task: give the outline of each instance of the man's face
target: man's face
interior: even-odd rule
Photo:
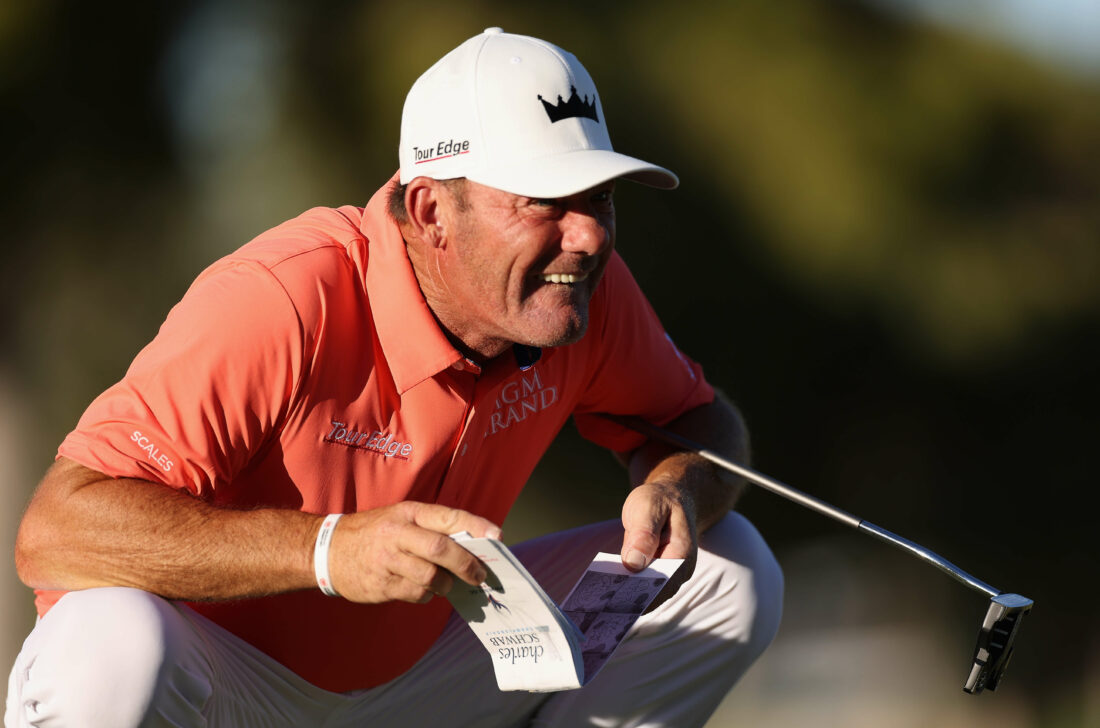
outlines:
[[[433,306],[442,323],[473,351],[487,357],[495,356],[515,343],[544,347],[564,345],[579,340],[587,329],[589,301],[604,271],[614,245],[615,222],[612,181],[565,198],[539,199],[518,196],[467,180],[460,196],[447,196],[446,233],[448,249],[438,258],[438,271],[445,299]]]

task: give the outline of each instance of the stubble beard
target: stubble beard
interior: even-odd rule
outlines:
[[[540,310],[528,312],[525,327],[527,340],[518,343],[545,348],[563,346],[576,343],[584,337],[589,323],[589,310],[592,290],[586,290],[579,298],[575,298],[567,303],[562,302],[550,310]],[[574,297],[578,292],[573,292]]]

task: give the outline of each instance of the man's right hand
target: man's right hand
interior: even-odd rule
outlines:
[[[16,541],[15,558],[19,575],[29,587],[51,590],[69,590],[108,586],[130,586],[172,599],[207,601],[250,598],[317,587],[313,564],[313,551],[321,517],[295,510],[274,508],[247,510],[219,508],[172,487],[146,481],[112,478],[62,457],[47,473],[26,510]],[[414,502],[400,503],[343,517],[335,529],[329,551],[329,570],[335,589],[347,599],[359,602],[409,601],[422,602],[450,590],[455,577],[476,585],[486,578],[483,565],[448,536],[466,530],[474,536],[499,535],[499,529],[488,520],[458,509]]]
[[[465,531],[476,537],[485,536],[499,537],[500,529],[488,520],[464,511],[439,505],[414,502],[402,502],[393,505],[343,516],[334,530],[329,554],[329,566],[333,587],[342,597],[355,602],[374,603],[390,601],[427,602],[435,595],[447,595],[454,583],[454,576],[474,586],[487,578],[485,568],[476,557],[449,538],[449,534]]]

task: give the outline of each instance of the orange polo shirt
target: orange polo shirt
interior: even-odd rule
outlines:
[[[541,456],[571,414],[585,438],[621,452],[640,445],[641,437],[588,413],[634,414],[662,423],[714,397],[699,368],[674,347],[619,256],[613,257],[591,303],[588,334],[578,344],[541,351],[520,346],[481,369],[467,362],[440,331],[419,289],[399,231],[387,215],[385,187],[363,207],[316,208],[265,233],[204,271],[168,316],[156,338],[138,354],[122,381],[94,400],[58,453],[111,476],[145,479],[184,489],[218,506],[292,508],[315,514],[356,512],[412,499],[462,508],[500,524]],[[357,605],[316,590],[233,602],[192,604],[194,608],[322,688],[340,692],[380,685],[409,669],[435,641],[450,613],[450,603]],[[36,599],[41,614],[61,595],[41,591]]]

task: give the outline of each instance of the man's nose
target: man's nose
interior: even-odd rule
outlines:
[[[601,254],[611,242],[611,234],[609,228],[596,216],[590,213],[573,210],[566,213],[562,220],[563,231],[562,246],[564,251],[579,253],[594,256]]]

